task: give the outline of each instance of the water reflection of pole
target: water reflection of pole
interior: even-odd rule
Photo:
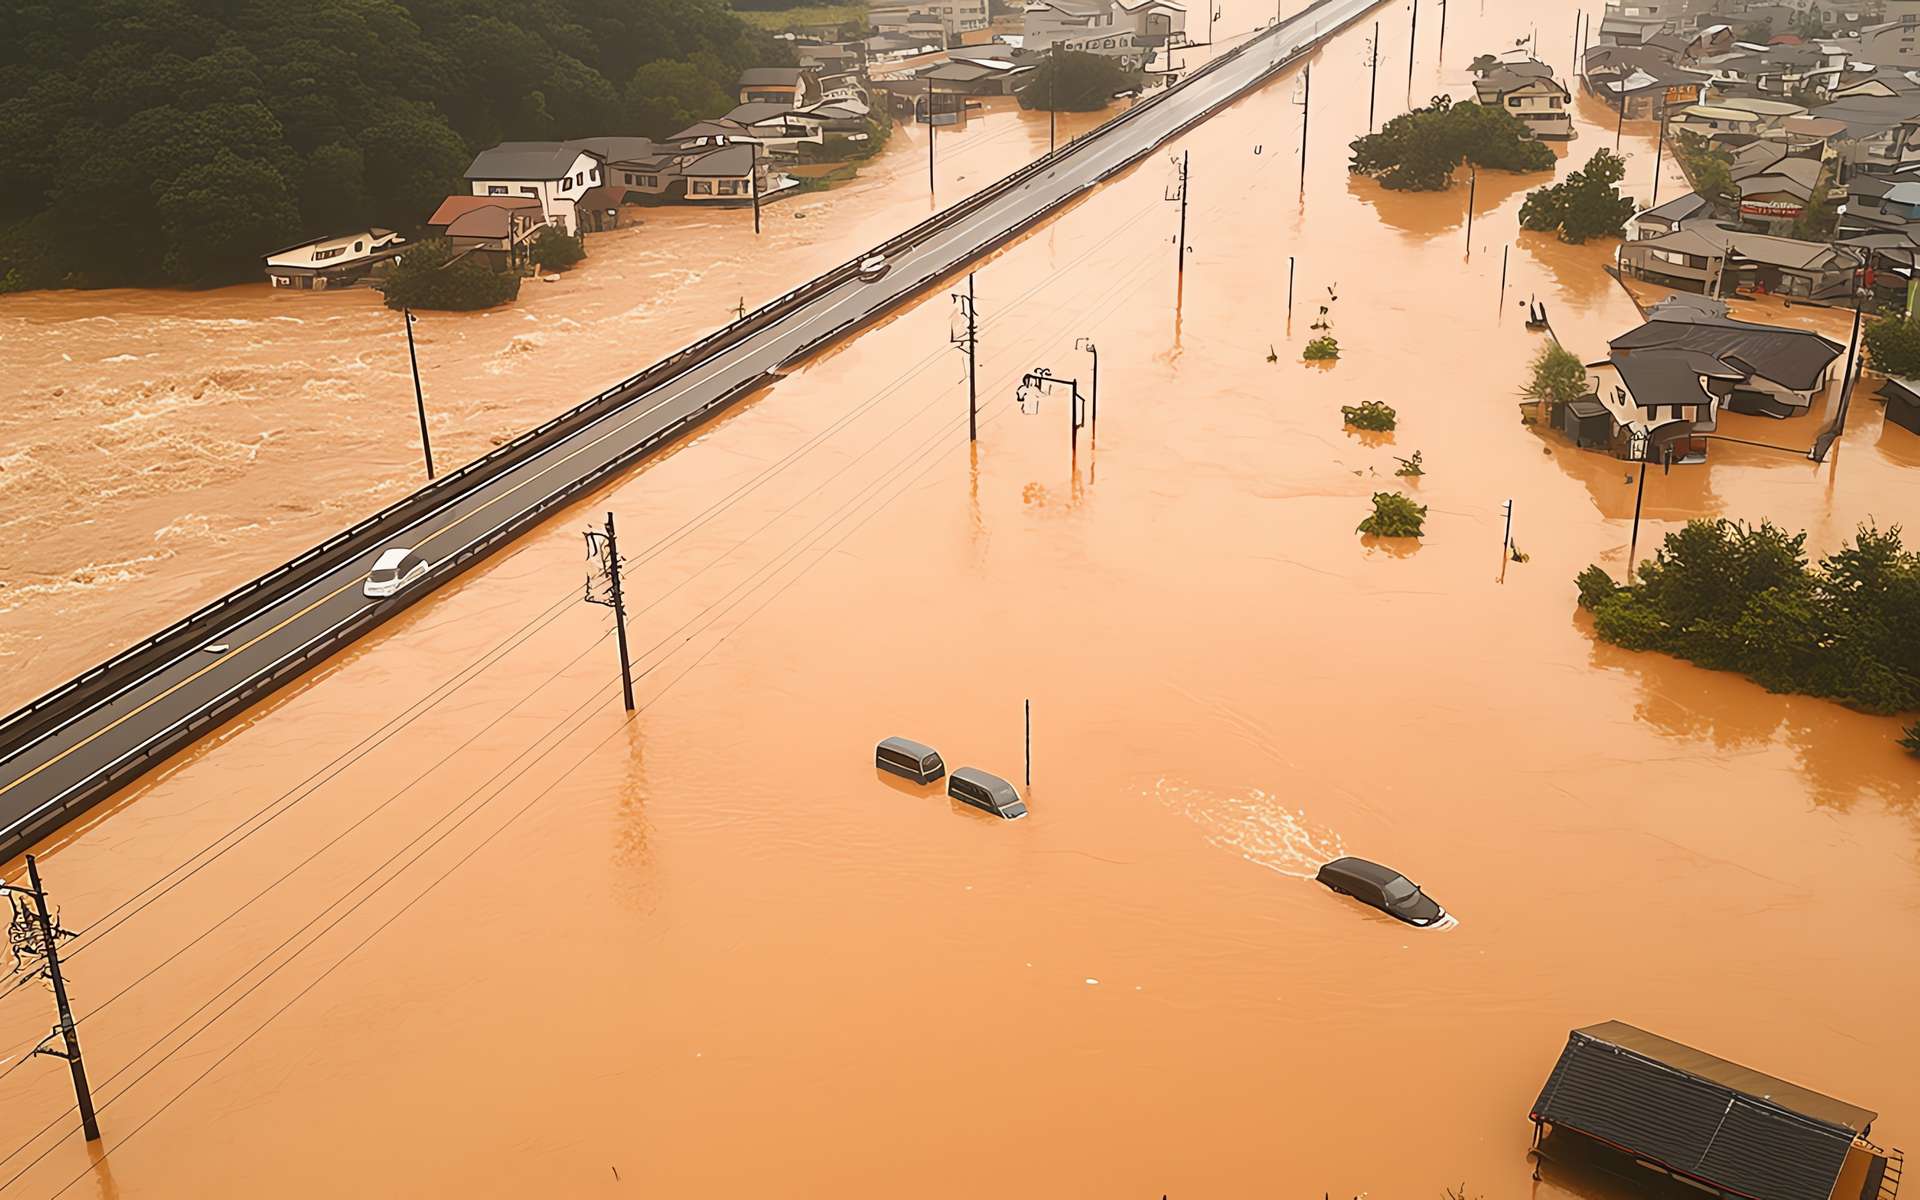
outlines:
[[[434,479],[435,473],[431,452],[427,421],[424,410],[424,401],[417,361],[413,328],[416,319],[409,308],[402,308],[407,334],[410,363],[413,380],[427,476],[430,481]]]
[[[0,893],[32,897],[35,911],[27,918],[38,931],[17,935],[13,945],[17,964],[22,954],[45,958],[45,966],[39,969],[51,980],[59,1022],[54,1031],[62,1036],[62,1048],[57,1050],[47,1044],[52,1038],[51,1034],[29,1056],[42,1054],[66,1060],[69,1064],[85,1139],[89,1142],[99,1141],[101,1136],[58,955],[58,939],[74,935],[60,927],[50,912],[34,854],[25,857],[30,887],[24,888],[0,882]]]

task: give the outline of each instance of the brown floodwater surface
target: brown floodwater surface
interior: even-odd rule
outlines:
[[[1522,326],[1529,295],[1547,302],[1558,336],[1589,361],[1638,315],[1603,269],[1615,250],[1515,232],[1528,180],[1481,175],[1468,245],[1465,191],[1394,196],[1341,170],[1367,112],[1366,22],[1315,56],[1309,176],[1300,188],[1295,72],[1181,138],[1193,164],[1187,269],[1179,281],[1160,154],[979,265],[981,439],[966,444],[966,386],[943,286],[553,521],[42,848],[44,874],[77,930],[69,958],[107,1157],[83,1149],[60,1063],[1,1064],[0,1197],[377,1196],[1353,1196],[1620,1197],[1604,1180],[1530,1175],[1528,1111],[1570,1028],[1616,1017],[1879,1111],[1875,1140],[1911,1147],[1920,1128],[1920,1072],[1906,999],[1920,983],[1918,772],[1894,744],[1898,723],[1595,642],[1571,581],[1591,561],[1624,574],[1635,493],[1628,470],[1522,426],[1517,391],[1541,338]],[[1831,550],[1862,520],[1911,514],[1917,442],[1861,400],[1834,462],[1719,444],[1708,464],[1648,477],[1639,553],[1690,516],[1770,517]],[[1467,94],[1466,61],[1539,28],[1544,58],[1565,70],[1573,7],[1492,0],[1452,7],[1443,57],[1429,11],[1409,87],[1404,8],[1382,8],[1381,116],[1442,90]],[[894,733],[1022,783],[1032,815],[1007,824],[873,771],[872,742]],[[641,711],[623,715],[607,613],[578,603],[581,528],[610,508],[620,519]],[[1326,893],[1310,875],[1341,852],[1394,864],[1459,917],[1456,929],[1414,931]],[[1100,346],[1100,422],[1071,446],[1065,395],[1015,404],[1022,371],[1092,380],[1080,336]],[[1365,542],[1354,530],[1378,490],[1407,490],[1430,510],[1420,543]],[[30,1048],[51,1020],[43,993],[0,997],[0,1059]],[[1343,431],[1340,405],[1391,401],[1400,427],[1382,438]],[[1613,127],[1583,103],[1562,174],[1613,139]],[[555,401],[627,365],[608,336],[556,336],[601,365]],[[1322,302],[1343,355],[1327,370],[1300,361]],[[1653,126],[1628,124],[1629,187],[1650,189]],[[474,405],[504,401],[528,375],[468,368]],[[1816,419],[1765,423],[1771,438],[1805,444]],[[1502,561],[1506,501],[1527,563]],[[1024,787],[1024,703],[1032,701],[1032,788]],[[1428,474],[1408,483],[1391,471],[1418,449]],[[565,310],[530,284],[533,315]]]

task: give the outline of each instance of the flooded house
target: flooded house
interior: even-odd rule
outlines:
[[[1900,1150],[1878,1147],[1868,1138],[1876,1113],[1621,1022],[1610,1021],[1572,1031],[1529,1114],[1536,1128],[1534,1153],[1549,1167],[1572,1174],[1604,1172],[1634,1180],[1637,1195],[1768,1200],[1896,1200],[1904,1161]]]
[[[448,196],[425,222],[429,235],[448,239],[456,253],[485,263],[495,270],[517,269],[530,261],[532,243],[539,231],[548,227],[540,200],[532,196]]]
[[[403,251],[405,239],[390,229],[369,228],[290,245],[264,256],[265,272],[272,287],[321,290],[350,286],[365,281],[378,269]]]
[[[1846,297],[1861,261],[1853,252],[1825,243],[1810,242],[1733,228],[1708,216],[1685,219],[1669,232],[1622,243],[1618,256],[1623,273],[1682,290],[1718,296],[1741,290],[1815,299]]]
[[[1889,424],[1896,425],[1916,435],[1920,435],[1920,381],[1893,377],[1888,377],[1878,394],[1886,403],[1886,420]]]
[[[1551,66],[1529,57],[1518,61],[1500,63],[1477,75],[1474,86],[1478,102],[1484,106],[1499,107],[1526,124],[1533,137],[1540,140],[1567,140],[1573,137],[1573,124],[1569,108],[1571,93],[1554,78]]]
[[[465,172],[471,193],[477,196],[522,196],[539,200],[545,222],[558,227],[571,236],[581,227],[576,206],[588,190],[602,183],[603,158],[577,142],[504,142],[478,153]]]

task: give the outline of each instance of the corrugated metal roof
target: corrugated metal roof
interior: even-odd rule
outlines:
[[[1533,1119],[1583,1133],[1726,1190],[1763,1200],[1829,1200],[1854,1136],[1869,1125],[1875,1114],[1616,1021],[1570,1032],[1568,1043],[1534,1106]]]

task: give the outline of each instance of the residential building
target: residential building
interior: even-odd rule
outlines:
[[[798,107],[817,102],[824,98],[813,70],[805,67],[758,67],[743,71],[736,85],[740,104],[777,103]]]
[[[1165,69],[1166,52],[1187,42],[1186,9],[1171,0],[1032,0],[1023,8],[1024,28],[1022,47],[1029,52],[1043,52],[1055,47],[1116,57],[1134,69]]]
[[[869,21],[876,34],[905,36],[918,45],[944,49],[950,42],[944,20],[920,7],[884,7],[869,10]]]
[[[756,161],[752,146],[745,145],[728,145],[691,159],[680,170],[685,182],[684,198],[691,203],[753,203]]]
[[[548,228],[541,202],[534,197],[457,195],[447,197],[424,223],[430,235],[447,239],[458,253],[484,261],[495,270],[516,269],[529,259],[531,243],[540,230]]]
[[[364,281],[378,268],[402,252],[406,240],[389,229],[368,228],[288,246],[264,256],[266,273],[272,287],[320,290],[349,286]]]
[[[1824,165],[1817,160],[1801,157],[1785,157],[1768,169],[1739,180],[1741,220],[1768,233],[1783,233],[1797,221],[1814,202],[1816,190],[1826,186]]]
[[[1694,192],[1687,192],[1656,207],[1637,213],[1626,225],[1626,240],[1631,241],[1660,237],[1675,231],[1686,221],[1708,213],[1708,202]]]
[[[1909,69],[1920,66],[1920,13],[1860,29],[1857,55],[1859,60],[1884,68]]]
[[[1005,59],[982,58],[938,63],[915,72],[908,86],[916,82],[923,86],[931,80],[933,92],[944,95],[978,96],[983,95],[1012,95],[1025,85],[1036,68],[1031,59],[1024,64]]]
[[[1644,324],[1608,342],[1612,359],[1680,356],[1728,411],[1782,417],[1804,414],[1820,391],[1832,381],[1845,346],[1809,330],[1736,320],[1725,315],[1724,305],[1704,304],[1694,297],[1655,305],[1648,310]]]
[[[1814,243],[1731,228],[1707,217],[1684,221],[1671,233],[1624,242],[1620,249],[1620,267],[1625,273],[1675,288],[1718,296],[1740,290],[1818,299],[1849,296],[1855,271],[1861,260],[1857,255],[1824,243]]]
[[[467,169],[466,176],[474,196],[529,196],[540,200],[545,221],[571,235],[580,231],[576,204],[587,190],[602,183],[603,159],[576,142],[506,142],[479,153]]]
[[[1525,123],[1535,138],[1545,140],[1564,140],[1573,137],[1569,91],[1555,80],[1550,66],[1529,58],[1515,62],[1503,62],[1477,77],[1475,81],[1476,99],[1483,105],[1501,107]]]
[[[915,0],[911,6],[888,6],[869,10],[869,20],[876,32],[926,32],[928,19],[937,24],[943,45],[957,44],[963,34],[986,29],[990,23],[987,0]]]
[[[739,105],[721,120],[741,125],[745,131],[738,140],[751,140],[760,144],[765,152],[771,155],[798,157],[806,150],[821,147],[824,141],[824,118],[783,103],[756,102]]]
[[[1886,402],[1886,423],[1900,427],[1916,435],[1920,435],[1920,381],[1889,377],[1878,393]]]

